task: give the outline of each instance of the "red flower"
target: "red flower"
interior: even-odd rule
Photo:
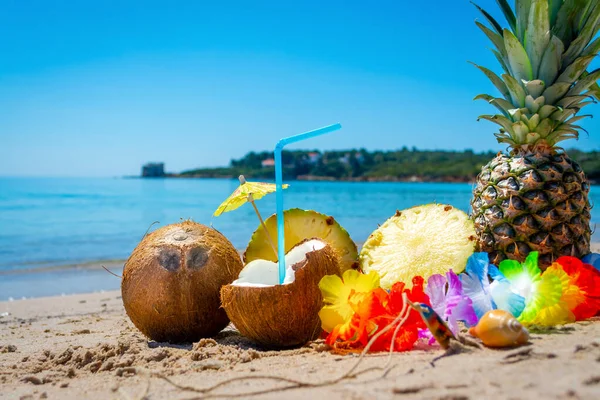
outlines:
[[[595,316],[600,310],[600,272],[592,266],[584,263],[578,258],[568,256],[564,256],[557,259],[557,263],[561,265],[566,274],[568,275],[571,283],[579,288],[579,292],[580,300],[573,304],[569,304],[573,306],[572,311],[575,316],[576,320],[582,320]]]

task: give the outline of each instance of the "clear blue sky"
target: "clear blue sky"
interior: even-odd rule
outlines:
[[[164,161],[171,172],[195,167],[224,165],[251,150],[271,150],[278,138],[337,122],[343,124],[343,130],[298,146],[302,148],[337,149],[345,148],[390,149],[415,146],[422,149],[502,150],[493,137],[494,124],[475,121],[479,114],[494,111],[487,104],[471,101],[477,93],[494,92],[490,82],[466,60],[471,60],[498,70],[487,40],[472,22],[480,16],[467,0],[366,2],[362,1],[210,1],[33,1],[3,0],[0,19],[0,175],[89,176],[114,176],[137,173],[145,161]],[[583,122],[591,136],[564,143],[566,147],[600,149],[600,125],[599,118]],[[494,0],[478,1],[500,19]],[[585,109],[600,116],[600,105]]]

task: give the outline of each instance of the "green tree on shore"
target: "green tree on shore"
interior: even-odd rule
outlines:
[[[411,180],[467,182],[472,181],[485,163],[495,155],[492,151],[477,153],[470,149],[462,151],[433,151],[403,148],[398,150],[384,151],[379,150],[370,152],[365,149],[321,152],[304,150],[286,151],[282,152],[283,169],[286,179],[326,179],[349,180]],[[182,172],[179,176],[218,177],[237,177],[240,173],[250,178],[274,179],[274,168],[272,164],[273,152],[263,152],[250,152],[240,159],[232,159],[228,167],[195,169]],[[600,182],[600,151],[587,152],[571,149],[568,153],[582,166],[591,181]]]

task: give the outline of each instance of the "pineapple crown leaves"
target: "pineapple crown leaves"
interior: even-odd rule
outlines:
[[[600,87],[597,82],[600,77],[600,69],[588,71],[589,65],[600,52],[600,0],[515,0],[514,12],[506,0],[496,0],[508,24],[508,28],[504,28],[485,10],[473,3],[487,21],[488,26],[476,20],[477,25],[493,44],[492,50],[504,72],[499,76],[488,68],[473,64],[484,73],[498,90],[502,97],[481,94],[474,98],[487,101],[501,112],[495,115],[483,115],[478,117],[499,124],[501,130],[495,135],[500,143],[505,143],[514,149],[539,145],[553,147],[560,141],[578,137],[581,127],[574,124],[589,115],[577,115],[582,108],[600,99]]]

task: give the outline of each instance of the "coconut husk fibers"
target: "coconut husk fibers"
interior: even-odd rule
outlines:
[[[221,233],[207,226],[190,221],[184,222],[163,227],[149,234],[139,243],[125,264],[121,288],[125,309],[135,326],[145,335],[154,340],[164,342],[192,342],[204,337],[213,336],[227,326],[229,320],[225,312],[220,306],[219,292],[222,286],[234,281],[243,267],[239,254],[234,247]]]
[[[321,323],[318,313],[322,306],[322,297],[318,284],[323,276],[328,275],[339,274],[338,262],[334,250],[327,244],[324,248],[307,253],[305,259],[292,266],[295,272],[295,281],[286,285],[278,285],[266,287],[250,287],[227,285],[221,289],[221,298],[223,307],[232,322],[241,334],[269,348],[286,348],[303,345],[309,341],[318,338],[321,332]]]

